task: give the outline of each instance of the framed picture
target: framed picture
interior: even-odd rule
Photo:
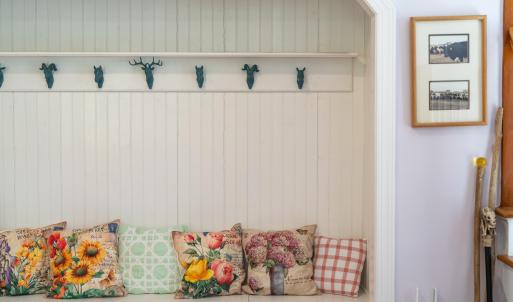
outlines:
[[[412,78],[412,127],[421,127],[454,126],[486,125],[486,68],[486,16],[446,16],[442,17],[411,17]]]

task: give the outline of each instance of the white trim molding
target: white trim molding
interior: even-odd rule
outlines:
[[[359,0],[362,5],[372,17],[371,43],[375,43],[369,48],[374,53],[369,57],[374,60],[370,64],[374,70],[373,74],[375,107],[376,161],[376,176],[375,237],[375,273],[373,301],[386,302],[395,302],[395,145],[396,103],[395,94],[396,66],[395,62],[396,54],[396,8],[392,0]]]

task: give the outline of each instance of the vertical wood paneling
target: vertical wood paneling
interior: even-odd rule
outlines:
[[[13,21],[12,0],[0,0],[0,40],[3,43],[0,43],[0,50],[5,51],[9,51],[13,50],[13,43],[12,39],[13,29]]]
[[[190,27],[190,0],[178,0],[177,7],[177,42],[178,48],[177,46],[178,51],[189,51]]]
[[[156,35],[155,37],[156,30],[154,26],[156,21],[155,19],[154,0],[145,0],[142,4],[142,51],[146,52],[151,51],[155,49],[155,43]]]
[[[120,196],[120,200],[122,204],[120,210],[120,217],[129,222],[135,222],[133,211],[133,203],[132,191],[133,193],[132,178],[133,171],[132,156],[132,132],[131,99],[131,93],[120,93],[119,98],[119,141],[120,147],[119,161],[120,167],[120,185],[121,189]]]
[[[107,39],[108,35],[107,26],[107,0],[96,0],[95,7],[95,16],[94,21],[96,41],[95,46],[95,51],[107,51]]]
[[[108,19],[107,26],[107,50],[112,52],[119,51],[121,42],[120,43],[121,31],[120,25],[121,19],[121,6],[126,7],[126,5],[120,5],[120,0],[107,0],[107,15]]]
[[[123,203],[121,197],[121,191],[127,187],[121,187],[121,169],[120,160],[121,162],[120,141],[121,134],[120,127],[120,97],[119,93],[110,93],[106,95],[107,109],[107,138],[106,136],[107,146],[106,156],[107,160],[108,194],[107,202],[108,208],[108,217],[121,217],[122,213]]]
[[[365,194],[363,183],[371,154],[367,151],[368,138],[357,134],[367,133],[364,113],[370,110],[365,102],[364,65],[355,61],[354,92],[337,94],[293,93],[74,93],[0,93],[0,227],[42,224],[66,218],[73,226],[89,225],[116,218],[131,223],[153,225],[187,224],[195,230],[226,228],[237,221],[252,227],[277,229],[318,222],[321,234],[362,236]],[[27,0],[15,3],[11,0],[0,0],[0,50],[145,51],[356,51],[363,54],[366,49],[364,34],[368,21],[360,8],[350,0],[194,0],[108,1]],[[39,212],[36,218],[24,211],[28,206]],[[20,18],[12,19],[13,12]]]
[[[352,51],[363,40],[363,36],[354,36],[355,31],[362,29],[365,16],[363,10],[352,0],[171,0],[129,0],[125,1],[115,0],[26,0],[20,1],[0,0],[0,51],[206,51],[251,51],[276,52],[289,51],[293,52],[316,51]]]
[[[101,188],[98,181],[98,158],[97,147],[102,147],[98,143],[98,125],[97,112],[99,111],[95,93],[84,93],[84,140],[85,144],[84,149],[84,178],[85,190],[84,194],[85,198],[84,203],[76,202],[75,213],[85,213],[85,217],[80,221],[80,225],[85,225],[85,221],[94,221],[94,223],[99,223],[98,215],[102,212],[105,212],[104,204],[100,202],[101,194]],[[78,169],[77,170],[77,179],[81,178]],[[75,217],[77,220],[79,217]]]
[[[84,28],[83,30],[84,23],[84,19],[83,2],[80,0],[71,0],[71,30],[72,34],[71,36],[72,42],[71,49],[76,52],[85,50],[84,45]],[[40,50],[39,48],[36,50]]]
[[[155,112],[155,94],[144,93],[142,99],[142,128],[143,126],[142,135],[142,167],[143,171],[142,178],[142,199],[146,201],[143,208],[141,210],[140,215],[142,215],[144,221],[155,221],[154,213],[156,208],[155,197],[155,147],[156,143]]]
[[[169,221],[174,223],[174,219],[168,219],[166,216],[167,212],[166,185],[167,182],[166,177],[167,164],[166,153],[166,93],[158,93],[154,95],[154,110],[152,118],[154,121],[154,139],[153,162],[152,160],[154,179],[154,185],[152,189],[154,190],[154,205],[152,219],[156,225],[166,226]]]
[[[178,21],[177,16],[178,13],[177,0],[165,0],[166,5],[165,9],[166,15],[165,31],[166,31],[165,39],[166,49],[168,51],[177,51],[177,30],[178,26],[177,21]]]
[[[179,223],[184,224],[191,225],[190,216],[190,175],[190,150],[191,152],[190,143],[190,102],[189,95],[185,93],[178,93],[178,146],[177,144],[178,151],[178,208],[177,210]]]
[[[12,1],[12,11],[13,15],[18,16],[24,16],[25,12],[25,1]],[[12,48],[15,49],[25,49],[25,40],[23,34],[19,35],[13,34]],[[13,29],[22,33],[25,33],[25,25],[24,18],[13,18],[12,23]]]
[[[131,165],[131,178],[132,198],[131,200],[132,218],[141,221],[145,212],[145,204],[139,201],[144,200],[144,156],[143,151],[144,137],[143,139],[144,131],[144,95],[141,93],[131,94],[131,117],[130,115],[131,145],[130,159]]]
[[[72,51],[72,10],[71,12],[72,6],[72,2],[68,0],[60,0],[59,6],[60,22],[59,28],[60,32],[60,46],[59,51]]]
[[[248,28],[250,24],[251,25],[255,26],[257,24],[251,24],[248,21],[249,17],[248,6],[248,0],[237,0],[236,3],[236,51],[239,52],[248,52],[249,41],[252,37],[249,36]]]
[[[153,51],[166,51],[166,9],[165,11],[166,6],[165,4],[166,0],[155,0],[154,4],[152,8],[154,12],[153,33],[154,39],[154,44]]]
[[[50,184],[49,185],[49,202],[41,207],[42,212],[44,208],[48,208],[44,218],[40,223],[47,224],[52,223],[63,219],[61,211],[62,207],[62,175],[61,162],[62,156],[61,141],[61,113],[62,107],[61,98],[70,98],[72,97],[71,93],[64,93],[62,94],[48,99],[48,106],[39,106],[38,113],[42,116],[46,114],[48,115],[47,122],[48,120],[48,163],[49,169],[48,176]],[[41,97],[39,94],[37,98]]]
[[[98,204],[96,209],[97,211],[96,218],[101,224],[101,221],[107,221],[110,215],[108,206],[109,200],[109,191],[110,187],[109,180],[109,172],[108,167],[109,163],[108,150],[109,145],[108,136],[108,98],[109,94],[95,94],[95,104],[96,110],[95,114],[96,124],[95,128],[96,136],[96,147],[94,151],[96,152],[96,182],[97,192],[96,199]]]
[[[173,225],[179,223],[178,214],[178,173],[178,106],[177,95],[169,93],[170,94],[166,94],[165,105],[165,111],[166,123],[165,128],[165,149],[166,166],[165,201],[165,211],[168,223],[168,225]]]
[[[130,18],[129,22],[130,26],[130,51],[142,51],[143,41],[143,23],[142,16],[143,8],[142,0],[130,0]]]

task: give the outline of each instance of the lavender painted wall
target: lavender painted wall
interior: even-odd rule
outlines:
[[[396,265],[396,302],[415,302],[415,287],[421,288],[421,302],[432,301],[432,287],[438,287],[438,302],[467,302],[473,300],[472,253],[473,191],[475,172],[471,159],[477,155],[490,156],[492,126],[474,127],[459,127],[424,129],[412,129],[411,125],[409,16],[483,14],[488,16],[488,100],[489,120],[492,120],[500,99],[502,36],[502,2],[497,0],[396,0],[397,12],[397,98],[397,197],[396,230],[397,234]],[[505,301],[499,292],[497,302]]]

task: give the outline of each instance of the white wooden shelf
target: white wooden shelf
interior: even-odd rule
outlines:
[[[295,52],[277,52],[275,53],[259,52],[179,52],[0,52],[0,58],[3,57],[157,57],[180,58],[357,58],[359,53],[351,52],[332,52],[328,53],[310,52],[303,53]]]

